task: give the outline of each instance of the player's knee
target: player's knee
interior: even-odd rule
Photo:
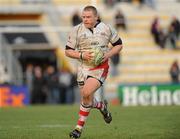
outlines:
[[[88,93],[84,93],[83,95],[83,99],[86,100],[87,100],[91,97],[90,96]]]
[[[82,103],[86,106],[90,106],[92,104],[91,101],[90,101],[86,99],[84,99]]]
[[[83,90],[83,98],[89,98],[91,96],[91,92],[88,90]]]

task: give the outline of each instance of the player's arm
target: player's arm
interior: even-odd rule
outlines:
[[[78,51],[77,51],[74,49],[68,46],[66,46],[65,53],[65,55],[71,58],[77,59],[81,59],[81,53]]]
[[[77,40],[78,36],[77,38],[78,34],[78,30],[80,26],[76,26],[76,28],[75,26],[69,34],[67,43],[65,47],[65,55],[68,57],[76,59],[81,59],[82,57],[82,52],[81,54],[78,50],[77,52],[78,38]]]
[[[114,55],[119,53],[122,49],[123,47],[121,39],[119,37],[118,41],[111,45],[113,45],[113,46],[111,50],[104,54],[103,62],[104,61],[105,61],[109,58],[110,58]]]
[[[65,51],[65,55],[71,58],[83,60],[90,60],[92,57],[90,52],[85,52],[79,51],[77,50],[78,42],[78,36],[77,38],[78,34],[78,30],[80,26],[76,26],[76,28],[75,26],[71,32],[70,32],[66,46]]]
[[[92,58],[92,54],[91,53],[93,52],[81,52],[74,49],[68,46],[66,46],[65,53],[65,55],[71,58],[83,60],[91,60]]]

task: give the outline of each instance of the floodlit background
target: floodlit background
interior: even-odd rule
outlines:
[[[75,12],[81,14],[82,8],[87,5],[92,5],[96,6],[99,12],[99,16],[102,21],[113,26],[117,29],[122,40],[124,47],[122,51],[117,57],[110,61],[111,66],[110,73],[102,90],[106,99],[113,104],[122,104],[124,100],[126,105],[147,105],[151,104],[155,105],[159,104],[163,105],[180,104],[180,95],[177,90],[179,90],[178,79],[178,69],[176,76],[172,79],[170,74],[170,70],[173,62],[177,60],[177,66],[180,61],[180,43],[178,33],[180,27],[175,28],[172,24],[173,19],[180,20],[180,1],[176,0],[147,0],[143,1],[137,0],[0,0],[0,91],[0,106],[20,106],[32,104],[73,104],[79,101],[79,92],[76,83],[76,61],[65,57],[64,50],[67,40],[69,31],[73,28],[72,18]],[[157,22],[153,27],[157,27],[155,39],[153,37],[151,27],[156,18]],[[117,27],[115,17],[118,11],[121,13],[120,18],[117,18],[117,22],[124,24]],[[161,91],[165,90],[170,92],[168,95],[156,96]],[[138,96],[144,88],[147,95]],[[133,94],[140,99],[132,98]],[[74,23],[79,22],[77,16]],[[154,95],[152,86],[155,88]],[[132,85],[137,88],[131,88]],[[125,95],[127,100],[123,99]],[[128,93],[132,91],[136,93]]]

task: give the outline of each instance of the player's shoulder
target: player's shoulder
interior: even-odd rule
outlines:
[[[84,26],[83,25],[82,23],[81,23],[77,25],[72,28],[72,32],[77,31]]]
[[[103,22],[102,21],[99,25],[99,28],[104,31],[111,34],[113,32],[114,32],[115,29],[109,24],[107,24]]]
[[[107,27],[107,24],[103,22],[99,22],[98,26],[103,27]]]
[[[103,22],[100,22],[99,26],[100,25],[102,27],[109,29],[111,29],[113,27],[109,24],[107,24]]]

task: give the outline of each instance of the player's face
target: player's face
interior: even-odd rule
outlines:
[[[82,14],[82,20],[86,28],[93,28],[97,21],[97,17],[98,16],[94,15],[93,11],[83,11]]]

